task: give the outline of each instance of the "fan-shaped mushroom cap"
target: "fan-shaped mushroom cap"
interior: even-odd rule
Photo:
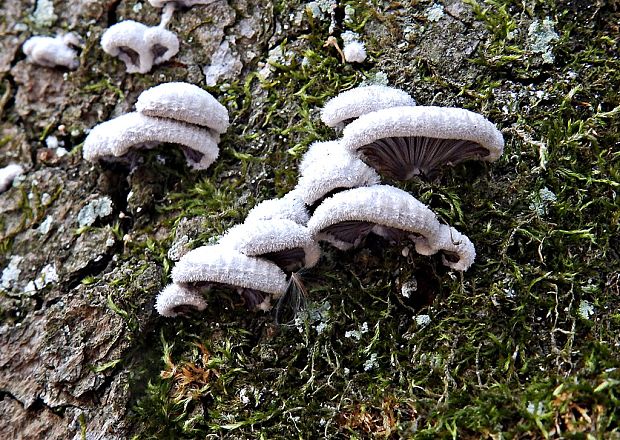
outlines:
[[[461,271],[465,271],[473,264],[476,254],[474,246],[468,237],[458,231],[454,228],[442,223],[440,230],[429,241],[429,245],[436,251],[442,252],[442,256],[443,264],[455,270]]]
[[[79,66],[79,62],[77,52],[68,45],[79,46],[79,38],[74,34],[70,33],[63,36],[50,37],[38,36],[34,36],[30,38],[23,44],[22,49],[27,56],[27,60],[32,63],[43,66],[50,67],[63,66],[69,69],[75,69]]]
[[[169,82],[151,88],[143,92],[138,98],[135,109],[146,115],[173,119],[192,124],[208,127],[218,133],[224,133],[229,126],[229,117],[227,109],[221,104],[208,92],[193,84],[181,82]]]
[[[409,107],[390,108],[363,115],[345,128],[341,142],[348,150],[361,152],[364,160],[380,172],[384,172],[399,180],[407,180],[418,174],[431,175],[444,165],[452,165],[468,159],[481,159],[487,161],[494,161],[502,154],[504,143],[503,136],[496,126],[481,115],[463,109],[419,106]]]
[[[182,313],[188,309],[195,309],[202,312],[208,305],[201,294],[195,291],[178,284],[170,284],[159,293],[156,299],[155,308],[161,316],[168,317],[175,317]]]
[[[306,225],[309,219],[309,215],[304,202],[300,199],[298,195],[293,192],[289,192],[282,198],[263,201],[252,208],[247,214],[245,222],[253,222],[259,220],[282,219],[287,219],[301,225]]]
[[[260,257],[273,261],[285,271],[293,271],[303,267],[313,267],[317,263],[320,256],[320,249],[307,228],[288,219],[272,219],[270,220],[257,220],[241,224],[233,227],[220,239],[219,245],[235,249],[246,255]]]
[[[304,156],[299,166],[300,172],[298,183],[293,192],[297,195],[310,207],[335,190],[343,190],[357,187],[374,185],[380,183],[380,178],[376,171],[368,166],[357,157],[347,150],[337,141],[319,142],[312,144]]]
[[[98,125],[91,130],[84,143],[83,150],[83,155],[86,160],[93,161],[106,156],[121,156],[125,154],[132,148],[150,148],[155,143],[172,143],[181,145],[189,165],[195,169],[206,169],[217,158],[219,151],[217,144],[208,130],[199,128],[188,124],[168,119],[158,118],[147,116],[136,112],[123,115]]]
[[[251,257],[243,254],[237,250],[219,245],[205,246],[195,249],[184,255],[172,270],[172,280],[176,283],[221,283],[229,286],[256,290],[278,296],[282,295],[287,289],[286,274],[275,264],[270,261],[255,257]]]
[[[341,93],[335,97],[326,102],[321,113],[321,120],[327,125],[331,127],[336,127],[343,124],[364,114],[387,108],[402,106],[416,106],[415,100],[405,92],[391,87],[378,85],[373,85],[354,88]]]
[[[118,23],[108,28],[101,38],[101,44],[104,51],[112,56],[120,58],[126,65],[126,72],[131,73],[146,73],[150,71],[153,65],[167,61],[178,52],[179,44],[177,36],[173,33],[161,27],[149,27],[143,24],[131,20],[127,20]]]
[[[12,183],[15,178],[20,175],[23,174],[24,170],[22,166],[17,164],[11,164],[0,169],[0,193],[6,191]]]
[[[356,245],[356,241],[369,233],[375,225],[392,228],[410,233],[414,242],[424,245],[436,234],[440,226],[435,214],[431,210],[408,193],[397,188],[385,185],[376,185],[368,187],[362,187],[340,192],[325,200],[316,210],[308,223],[308,228],[317,239],[328,241],[341,249],[346,249]],[[338,224],[342,227],[334,229]]]

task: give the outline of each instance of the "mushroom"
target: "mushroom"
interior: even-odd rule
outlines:
[[[432,179],[442,166],[451,166],[470,159],[481,159],[487,161],[494,161],[502,154],[504,142],[501,132],[483,116],[464,109],[420,106],[404,106],[388,108],[363,115],[346,127],[341,141],[345,148],[359,153],[364,161],[380,173],[396,180],[409,180],[418,174]]]
[[[181,82],[168,82],[151,88],[141,93],[136,104],[136,110],[145,115],[172,119],[196,125],[207,127],[219,134],[224,133],[229,126],[229,117],[227,109],[221,104],[208,92],[193,84]]]
[[[131,148],[151,148],[160,143],[172,143],[181,145],[187,161],[192,168],[198,170],[205,169],[218,158],[219,151],[216,141],[209,131],[185,123],[167,119],[147,116],[140,113],[132,112],[98,125],[92,129],[84,142],[83,149],[83,155],[86,160],[95,161],[103,157],[112,156],[116,157],[125,155]]]
[[[311,145],[299,165],[300,175],[298,183],[293,192],[307,204],[311,213],[327,197],[339,191],[356,187],[374,185],[380,183],[380,177],[376,172],[348,150],[344,149],[338,141],[329,141],[327,142],[317,142]]]
[[[155,308],[161,316],[168,317],[174,317],[185,314],[191,310],[195,310],[202,311],[206,308],[207,304],[202,295],[195,291],[178,284],[170,284],[159,293],[156,299]]]
[[[284,197],[277,199],[266,200],[253,207],[247,214],[245,222],[251,222],[259,220],[284,219],[290,220],[300,225],[306,225],[309,219],[309,215],[305,205],[298,195],[293,192],[289,192]]]
[[[403,91],[391,87],[379,85],[372,85],[354,88],[341,93],[335,97],[326,102],[321,112],[321,119],[327,126],[341,128],[348,123],[362,115],[379,110],[393,107],[406,106],[416,106],[415,100],[410,95]]]
[[[127,20],[118,23],[108,28],[101,38],[101,44],[104,51],[112,56],[120,58],[126,65],[126,72],[131,73],[148,73],[154,64],[159,64],[170,59],[178,52],[179,42],[176,35],[160,26],[152,27],[131,20]]]
[[[450,228],[446,230],[431,210],[408,193],[397,188],[385,185],[377,185],[368,187],[361,187],[340,192],[325,200],[316,210],[308,223],[308,228],[318,240],[327,241],[343,251],[360,245],[367,235],[371,232],[393,241],[411,240],[414,244],[417,252],[423,255],[431,255],[439,251],[447,251],[446,261],[459,270],[466,270],[473,261],[473,246],[467,237]],[[454,242],[446,241],[451,232],[453,232]]]
[[[0,169],[0,193],[5,192],[9,188],[16,177],[23,174],[24,170],[22,166],[17,164],[11,164]]]
[[[148,0],[150,4],[154,7],[159,8],[163,8],[162,18],[160,26],[166,26],[172,17],[173,14],[176,9],[184,7],[185,8],[189,8],[195,5],[207,5],[212,3],[216,0]]]
[[[345,60],[350,63],[355,62],[360,63],[364,62],[367,56],[364,43],[359,40],[359,34],[349,31],[347,31],[343,33],[342,32],[341,37],[343,41],[343,49],[342,49]]]
[[[219,240],[219,245],[235,249],[248,256],[260,257],[271,261],[278,265],[282,270],[289,273],[304,268],[313,267],[318,262],[320,255],[320,249],[307,228],[288,219],[272,219],[270,220],[257,220],[234,226]]]
[[[75,34],[69,33],[64,35],[59,35],[55,37],[38,36],[34,36],[28,39],[23,45],[22,50],[27,57],[27,61],[31,63],[47,67],[51,67],[62,66],[73,70],[79,66],[79,62],[77,52],[70,46],[79,47],[80,43],[80,38]]]
[[[235,288],[250,309],[256,308],[267,311],[270,307],[270,295],[277,298],[284,294],[287,288],[286,274],[273,262],[260,258],[247,256],[236,250],[226,246],[215,245],[199,247],[184,255],[172,270],[172,278],[173,282],[193,291],[222,286]]]

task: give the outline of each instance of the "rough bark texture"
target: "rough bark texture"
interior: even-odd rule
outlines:
[[[618,430],[613,395],[600,396],[617,384],[617,327],[618,262],[617,159],[610,151],[617,133],[618,96],[578,67],[612,65],[618,36],[614,1],[583,12],[569,2],[524,6],[519,2],[328,2],[221,1],[176,12],[168,28],[179,35],[179,55],[145,75],[126,75],[123,63],[104,54],[98,42],[104,29],[119,21],[131,19],[155,26],[161,13],[145,1],[93,0],[37,1],[52,4],[55,17],[47,21],[36,17],[34,0],[0,1],[0,166],[18,162],[28,169],[0,199],[0,348],[0,439],[65,438],[113,439],[137,436],[188,438],[209,434],[253,439],[264,428],[270,437],[373,436],[448,435],[452,426],[474,437],[506,432],[516,437]],[[478,249],[479,265],[461,276],[445,273],[439,261],[411,260],[407,251],[369,243],[368,249],[346,256],[329,251],[308,282],[315,303],[292,330],[275,326],[273,316],[245,313],[235,297],[218,296],[207,313],[178,323],[155,316],[154,297],[168,281],[170,263],[191,248],[208,241],[242,219],[252,203],[289,191],[295,183],[298,155],[311,141],[336,137],[318,121],[318,109],[334,92],[369,79],[402,87],[423,104],[464,106],[488,115],[505,130],[508,153],[494,170],[477,165],[459,169],[439,184],[412,183],[408,188],[471,236]],[[152,85],[173,80],[208,86],[230,110],[232,127],[221,143],[222,159],[210,170],[194,176],[174,147],[151,152],[129,165],[93,165],[82,160],[80,145],[92,126],[133,109],[138,94]],[[28,64],[19,47],[30,35],[50,35],[73,30],[85,40],[76,72]],[[558,65],[548,64],[532,46],[527,27],[550,14],[564,30],[557,48]],[[372,57],[362,65],[341,65],[335,48],[321,43],[348,27],[358,29]],[[558,385],[578,377],[592,386],[589,392],[556,390]],[[569,16],[576,13],[592,16],[584,32],[571,30]],[[581,60],[572,56],[586,51],[588,35],[605,47]],[[610,200],[605,212],[582,218],[593,206],[587,200]],[[520,390],[505,413],[493,413],[482,401],[500,407],[512,397],[510,390]],[[436,414],[450,408],[477,408],[479,413],[452,413],[446,421]],[[591,192],[586,200],[564,191],[562,184]],[[502,31],[493,16],[503,23],[513,19],[516,28]],[[544,125],[546,106],[560,116]],[[596,304],[597,321],[580,308]],[[581,266],[569,262],[558,254],[582,259]],[[553,188],[557,204],[540,191]],[[356,12],[348,26],[345,5]],[[404,294],[413,279],[417,295]],[[423,330],[428,314],[436,323]],[[209,352],[223,361],[209,364]],[[570,128],[576,118],[586,125]],[[527,389],[529,381],[544,385]]]

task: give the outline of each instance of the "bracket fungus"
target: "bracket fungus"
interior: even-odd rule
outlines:
[[[334,127],[341,128],[348,123],[362,115],[376,111],[388,108],[404,106],[415,106],[416,102],[410,95],[403,91],[395,88],[379,85],[372,85],[354,88],[341,93],[326,102],[321,112],[321,120],[330,127]]]
[[[62,66],[74,70],[79,66],[78,55],[74,47],[80,47],[80,39],[75,33],[69,33],[64,35],[59,35],[55,37],[38,36],[34,36],[30,38],[23,44],[22,49],[27,58],[28,62],[42,66],[51,67]]]
[[[341,141],[344,147],[361,154],[362,159],[380,173],[396,180],[409,180],[418,174],[432,179],[442,166],[451,166],[466,160],[477,159],[493,161],[499,158],[502,153],[504,144],[503,136],[496,126],[481,115],[464,109],[426,106],[388,108],[363,115],[346,127]]]
[[[157,295],[155,307],[160,315],[166,317],[174,317],[185,314],[191,310],[204,311],[208,305],[200,293],[177,284],[169,284]]]
[[[9,188],[16,177],[24,173],[24,170],[22,166],[17,164],[10,164],[0,169],[0,193],[4,192]]]
[[[109,156],[119,157],[124,155],[132,148],[152,148],[160,143],[171,143],[181,145],[187,161],[190,166],[195,169],[205,169],[217,159],[219,152],[216,140],[212,134],[207,130],[170,119],[151,117],[135,112],[131,112],[100,124],[93,128],[85,140],[83,148],[83,155],[86,160],[93,161]]]
[[[320,249],[307,228],[288,219],[272,219],[270,220],[258,220],[237,225],[230,229],[219,241],[219,245],[235,249],[248,256],[260,257],[271,261],[278,265],[281,269],[288,273],[301,269],[315,266],[320,256]]]
[[[356,156],[348,150],[344,149],[338,141],[329,141],[327,142],[317,142],[311,145],[299,165],[300,175],[298,182],[293,192],[307,204],[311,212],[328,196],[340,191],[357,187],[374,185],[380,183],[380,178],[376,171],[367,165]]]
[[[300,225],[307,225],[309,218],[309,213],[303,200],[298,195],[293,192],[289,192],[283,198],[267,200],[261,202],[252,208],[247,214],[245,222],[252,222],[260,220],[283,219],[290,220]]]
[[[160,26],[151,27],[131,20],[127,20],[118,23],[107,29],[101,39],[101,44],[104,51],[112,56],[120,58],[125,64],[127,73],[147,73],[152,69],[153,65],[162,63],[172,58],[179,51],[179,42],[176,35]]]
[[[247,256],[236,250],[225,246],[215,245],[199,247],[184,255],[172,270],[172,278],[173,282],[191,290],[197,291],[218,286],[224,286],[236,289],[250,309],[256,308],[267,311],[270,307],[270,295],[277,298],[284,294],[288,286],[286,274],[273,262],[260,258]]]
[[[193,84],[181,82],[169,82],[153,87],[142,92],[137,101],[136,108],[140,113],[151,116],[173,119],[195,125],[207,127],[220,135],[227,130],[229,123],[229,117],[227,109],[208,92]]]
[[[308,224],[308,228],[318,240],[327,241],[343,251],[359,245],[369,233],[374,233],[392,241],[411,240],[414,244],[417,252],[423,255],[431,255],[441,250],[449,254],[444,263],[459,270],[466,270],[473,261],[475,252],[469,239],[452,228],[456,240],[452,243],[446,243],[446,229],[438,220],[435,214],[425,205],[406,192],[394,187],[383,185],[376,185],[343,191],[327,199],[317,208]]]

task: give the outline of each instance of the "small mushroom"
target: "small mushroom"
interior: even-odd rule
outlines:
[[[79,47],[80,43],[80,38],[75,34],[69,33],[54,37],[38,36],[34,36],[28,39],[23,45],[22,50],[27,57],[27,61],[31,63],[47,67],[51,67],[62,66],[74,70],[79,66],[77,51],[70,46]]]
[[[494,162],[502,153],[504,144],[503,136],[496,126],[481,115],[463,109],[419,106],[415,107],[405,106],[384,109],[363,115],[345,128],[341,142],[347,149],[358,152],[364,161],[380,173],[396,180],[409,180],[418,175],[430,178],[434,178],[442,166],[451,166],[466,160],[477,159]]]
[[[179,41],[175,34],[161,27],[149,27],[143,24],[131,20],[127,20],[118,23],[108,28],[101,38],[101,44],[104,51],[112,56],[120,58],[126,65],[126,72],[131,73],[147,73],[151,70],[153,65],[167,61],[177,53],[179,48]]]
[[[91,130],[84,143],[83,150],[83,155],[86,160],[94,161],[107,156],[124,156],[131,148],[151,148],[160,143],[172,143],[181,145],[187,161],[193,169],[200,170],[208,168],[218,157],[219,149],[215,140],[208,130],[199,128],[185,123],[168,119],[151,117],[140,113],[132,112],[98,125]]]
[[[308,223],[308,228],[318,240],[328,241],[342,251],[360,245],[367,235],[371,232],[393,241],[411,240],[419,254],[430,255],[443,250],[449,254],[446,259],[450,264],[444,263],[460,270],[466,270],[473,261],[473,256],[466,250],[470,248],[473,253],[473,246],[467,238],[451,228],[445,229],[431,210],[408,193],[397,188],[384,185],[357,188],[340,192],[325,200],[316,210]],[[450,243],[446,240],[449,234],[445,231],[453,232],[454,242]],[[465,257],[463,262],[460,262],[461,255]]]
[[[277,298],[284,294],[287,288],[286,274],[273,262],[260,258],[247,256],[236,250],[225,246],[216,245],[199,247],[184,255],[172,270],[172,281],[194,291],[220,286],[235,288],[245,301],[249,308],[256,308],[267,311],[270,307],[270,295]]]
[[[311,145],[299,165],[300,175],[297,185],[293,191],[298,196],[308,205],[311,212],[327,197],[339,191],[357,187],[374,185],[380,183],[380,177],[376,172],[348,150],[344,149],[338,141],[330,141],[326,142],[317,142]]]
[[[343,41],[343,49],[342,49],[345,60],[350,63],[354,62],[361,63],[365,61],[367,56],[364,43],[359,40],[360,36],[356,33],[351,31],[347,31],[340,34]]]
[[[410,95],[403,91],[391,87],[379,85],[370,85],[351,89],[341,93],[335,97],[326,102],[321,112],[321,119],[327,126],[341,128],[348,123],[362,115],[379,110],[393,107],[406,106],[416,106],[415,100]]]
[[[269,220],[258,220],[244,223],[233,227],[219,240],[219,245],[235,249],[248,256],[260,257],[271,261],[278,265],[282,270],[289,273],[304,268],[313,267],[318,262],[320,255],[320,249],[307,228],[288,219],[273,219]]]
[[[22,166],[17,164],[11,164],[0,169],[0,193],[5,192],[9,188],[16,177],[23,174],[24,170]]]
[[[283,198],[266,200],[253,207],[247,214],[245,222],[252,222],[260,220],[283,219],[290,220],[300,225],[306,225],[309,219],[309,215],[305,205],[304,201],[300,199],[298,195],[293,192],[289,192]]]
[[[179,315],[183,315],[192,310],[202,311],[206,309],[207,304],[202,295],[193,290],[187,288],[181,285],[175,284],[170,284],[159,293],[156,299],[155,308],[161,316],[168,317],[175,317]]]
[[[151,88],[141,93],[136,104],[136,110],[145,115],[172,119],[196,125],[208,127],[218,134],[224,133],[229,126],[229,117],[227,109],[214,98],[210,93],[195,85],[182,82],[168,82]]]

